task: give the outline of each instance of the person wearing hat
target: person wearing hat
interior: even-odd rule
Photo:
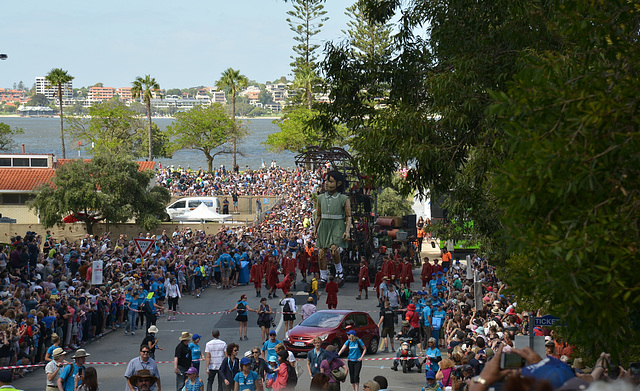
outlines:
[[[188,332],[183,332],[179,338],[180,342],[175,348],[174,357],[174,372],[176,375],[176,390],[182,390],[187,377],[186,372],[191,366],[192,360],[191,350],[188,345],[192,338],[192,335]]]
[[[343,345],[337,355],[341,355],[344,351],[348,351],[348,364],[350,379],[353,391],[359,391],[360,373],[362,366],[362,361],[367,350],[363,341],[357,337],[355,330],[349,330],[347,333],[348,337],[347,341]]]
[[[301,314],[302,320],[304,320],[313,314],[317,311],[317,308],[315,304],[314,306],[314,301],[313,297],[308,297],[307,302],[301,308]]]
[[[389,282],[389,278],[385,274],[382,278],[381,282],[377,287],[377,291],[379,302],[379,304],[380,308],[384,308],[384,302],[389,300],[387,300],[387,298],[389,290],[388,288]]]
[[[22,391],[17,389],[11,384],[12,382],[13,375],[11,370],[0,370],[0,389],[4,391]]]
[[[402,328],[400,332],[395,336],[396,341],[402,338],[411,338],[407,341],[409,344],[412,357],[417,357],[416,351],[416,347],[420,342],[419,329],[413,328],[408,320],[402,320]],[[415,358],[414,363],[420,373],[422,366],[419,360]],[[393,361],[392,368],[395,372],[397,369],[399,364],[399,360],[397,359]],[[396,353],[397,358],[401,356],[402,352],[400,348],[399,348]]]
[[[150,357],[151,349],[145,345],[140,345],[139,356],[134,358],[129,362],[124,375],[126,382],[126,386],[130,391],[141,390],[140,386],[137,381],[140,376],[136,377],[141,370],[145,370],[148,378],[152,376],[154,379],[148,386],[145,381],[144,385],[148,388],[144,388],[147,390],[154,391],[157,386],[157,391],[161,391],[161,384],[160,377],[157,365],[154,359]]]
[[[188,346],[191,351],[191,360],[192,358],[191,367],[195,368],[199,371],[202,354],[201,350],[198,344],[201,338],[200,334],[194,334],[192,337],[192,342],[190,342]]]
[[[78,375],[83,376],[85,368],[84,364],[86,359],[89,355],[84,349],[78,349],[72,357],[74,359],[74,363],[66,366],[59,372],[59,376],[57,381],[58,387],[64,391],[74,391],[75,387],[75,376]],[[81,380],[78,384],[81,384]]]
[[[344,380],[337,380],[334,376],[333,371],[342,371],[346,380],[346,376],[349,372],[348,368],[341,359],[338,358],[338,355],[335,351],[335,347],[332,345],[328,345],[325,351],[325,360],[323,360],[320,366],[321,372],[328,376],[329,376],[328,391],[340,391],[340,382]]]
[[[154,389],[154,385],[158,384],[158,391],[160,388],[159,377],[153,375],[151,371],[147,369],[143,369],[136,371],[136,373],[129,378],[130,389],[133,391],[151,391]]]
[[[266,359],[266,357],[276,356],[276,352],[275,347],[282,342],[276,338],[276,331],[272,330],[269,333],[269,339],[263,344],[262,351],[263,359]]]
[[[185,373],[188,379],[185,381],[184,390],[187,391],[204,391],[204,384],[198,376],[198,372],[199,373],[198,369],[194,367],[190,367]],[[179,391],[181,390],[183,389],[179,389]]]
[[[240,362],[241,371],[235,374],[234,379],[234,391],[242,391],[246,390],[251,391],[255,391],[257,386],[261,385],[261,380],[259,375],[254,371],[251,370],[251,361],[248,357],[243,357]]]
[[[62,348],[58,347],[53,350],[51,355],[52,359],[45,367],[45,372],[47,376],[46,387],[48,391],[58,391],[57,379],[58,379],[61,370],[68,364],[64,359],[66,352]]]
[[[442,391],[442,390],[438,382],[436,382],[435,375],[436,375],[434,371],[430,370],[429,369],[426,373],[426,381],[422,389],[422,391]]]
[[[158,338],[154,335],[159,332],[158,328],[154,325],[153,325],[148,328],[147,333],[141,344],[147,346],[150,350],[150,357],[155,359],[155,349],[165,350],[158,345]]]

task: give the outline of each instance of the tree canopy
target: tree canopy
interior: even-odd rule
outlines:
[[[110,153],[123,154],[130,154],[136,157],[143,157],[148,156],[148,132],[144,125],[144,121],[137,113],[122,102],[115,100],[111,100],[94,105],[88,109],[89,117],[73,117],[69,119],[69,130],[72,137],[76,140],[85,142],[85,149],[92,154]],[[160,130],[156,124],[152,124],[153,153],[155,156],[170,157],[168,134]]]
[[[230,142],[238,136],[238,130],[234,130],[234,125],[236,125],[231,117],[227,115],[223,106],[218,103],[208,106],[197,106],[186,112],[176,113],[175,122],[167,128],[173,139],[172,150],[175,151],[182,149],[193,149],[202,151],[207,161],[208,172],[213,171],[213,160],[218,154],[225,153],[230,153],[229,149],[224,147],[226,143]],[[239,136],[246,134],[246,130],[241,127]]]
[[[638,209],[636,96],[633,86],[639,84],[637,66],[638,11],[633,4],[621,1],[588,3],[501,1],[494,2],[426,0],[393,1],[363,0],[363,13],[373,22],[384,23],[399,15],[390,59],[374,62],[353,56],[349,44],[329,44],[324,68],[333,103],[321,107],[320,123],[344,122],[353,134],[350,144],[362,170],[384,185],[401,166],[408,169],[402,191],[429,192],[432,199],[446,198],[444,204],[457,226],[470,228],[494,262],[508,262],[500,270],[511,291],[561,318],[569,327],[557,330],[592,357],[604,349],[622,358],[631,349],[628,341],[639,341],[638,282],[630,268],[637,257]]]
[[[25,133],[21,128],[11,128],[11,126],[0,121],[0,151],[7,151],[11,149],[15,146],[15,142],[13,138],[13,135]]]
[[[167,189],[157,186],[150,187],[150,182],[156,174],[151,170],[140,171],[137,163],[123,156],[114,154],[101,154],[88,161],[74,160],[65,164],[56,170],[56,174],[52,181],[35,190],[35,197],[29,206],[37,211],[42,225],[46,228],[62,223],[63,218],[71,214],[85,223],[88,233],[92,234],[94,225],[102,221],[113,223],[123,223],[132,219],[144,229],[152,229],[158,225],[165,212],[165,208],[170,199],[170,195]]]

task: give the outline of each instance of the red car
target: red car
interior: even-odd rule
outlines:
[[[365,312],[345,310],[322,310],[315,313],[296,326],[291,329],[285,337],[284,343],[287,349],[294,353],[305,353],[313,349],[313,345],[312,341],[314,337],[319,337],[323,341],[322,346],[323,348],[331,344],[335,346],[338,352],[347,339],[347,332],[355,329],[357,337],[363,340],[369,354],[374,354],[377,352],[380,340],[379,335],[379,328],[369,315]]]

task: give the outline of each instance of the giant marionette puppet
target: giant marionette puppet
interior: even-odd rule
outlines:
[[[347,184],[344,175],[337,171],[333,170],[326,173],[324,187],[325,192],[318,195],[316,207],[316,221],[313,235],[317,238],[316,243],[319,249],[318,260],[320,272],[320,282],[323,286],[328,279],[327,256],[327,251],[330,251],[331,257],[335,266],[337,282],[341,283],[344,276],[340,255],[340,248],[346,249],[348,246],[347,242],[350,238],[351,216],[351,209],[349,197],[343,193]]]

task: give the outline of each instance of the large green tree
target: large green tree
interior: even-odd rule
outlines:
[[[143,121],[136,112],[122,102],[113,100],[97,104],[89,108],[87,117],[70,117],[69,122],[69,128],[71,135],[75,140],[83,142],[88,153],[95,154],[107,153],[130,154],[136,157],[143,157],[148,156],[148,134]],[[156,124],[152,124],[152,146],[154,156],[170,157],[168,133],[160,131]]]
[[[66,158],[66,154],[64,138],[63,110],[63,86],[74,79],[74,77],[68,74],[68,72],[60,68],[54,68],[44,77],[51,85],[57,89],[56,94],[58,98],[59,105],[60,111],[59,115],[60,119],[60,132],[62,152],[62,158],[65,159]]]
[[[319,44],[313,42],[313,37],[319,33],[324,23],[329,18],[325,16],[327,12],[324,8],[323,0],[292,0],[291,2],[293,9],[286,12],[289,17],[285,18],[294,34],[294,39],[296,43],[293,47],[295,56],[290,57],[294,60],[291,64],[295,73],[300,69],[304,67],[309,67],[315,71],[317,64],[317,51]]]
[[[640,53],[638,46],[640,11],[636,5],[622,0],[592,3],[570,2],[559,3],[551,23],[563,38],[562,50],[528,51],[521,56],[521,68],[506,91],[493,94],[499,102],[492,112],[504,120],[506,128],[503,139],[508,155],[498,167],[493,188],[505,210],[502,222],[513,251],[522,255],[509,261],[505,278],[512,292],[531,299],[550,313],[561,317],[566,326],[560,330],[565,338],[581,347],[591,358],[603,351],[610,352],[615,361],[624,363],[637,358],[640,345],[640,280],[637,269],[640,246],[640,119],[637,115],[640,105],[637,89],[640,82]]]
[[[87,232],[92,234],[94,225],[100,222],[123,223],[132,219],[144,229],[151,229],[158,225],[164,214],[164,210],[171,197],[167,189],[149,185],[156,175],[152,170],[140,171],[138,164],[126,157],[110,153],[95,156],[91,161],[74,160],[65,164],[56,170],[56,174],[51,182],[43,185],[35,191],[35,197],[29,206],[37,211],[42,225],[46,228],[62,223],[63,218],[71,213],[86,224]]]
[[[154,91],[159,91],[160,87],[156,80],[149,75],[147,75],[143,78],[138,75],[132,84],[133,85],[131,92],[134,99],[141,97],[146,107],[149,126],[148,131],[148,160],[153,161],[153,137],[151,113],[151,101]]]
[[[14,128],[12,129],[10,125],[0,122],[0,151],[7,151],[11,149],[15,146],[15,142],[13,138],[16,134],[21,134],[25,132],[20,128]]]
[[[349,18],[347,24],[348,30],[341,30],[347,37],[354,57],[372,63],[388,61],[392,53],[392,38],[391,40],[392,26],[389,21],[382,22],[374,21],[367,18],[364,12],[365,8],[363,0],[357,0],[354,4],[347,8],[345,13]]]
[[[238,90],[248,86],[248,80],[246,76],[241,74],[239,70],[235,70],[232,68],[228,68],[227,70],[223,71],[220,79],[216,84],[217,88],[229,90],[229,94],[231,95],[232,111],[232,116],[234,124],[232,135],[231,134],[232,140],[233,168],[235,168],[237,164],[237,144],[240,139],[241,128],[239,124],[236,123],[236,97]]]
[[[167,128],[173,139],[173,150],[188,149],[193,149],[202,151],[207,161],[207,168],[210,173],[213,169],[213,161],[216,155],[230,152],[222,147],[229,142],[234,142],[239,134],[244,132],[243,128],[238,128],[236,122],[226,114],[224,107],[221,104],[217,103],[210,106],[197,106],[186,112],[176,113],[174,123]]]

